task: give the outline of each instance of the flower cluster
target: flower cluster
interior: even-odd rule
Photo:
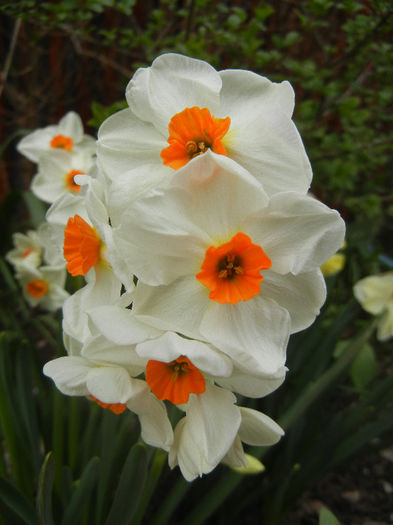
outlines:
[[[72,199],[80,190],[80,186],[74,182],[74,175],[86,173],[94,164],[95,140],[83,133],[83,126],[80,118],[75,112],[68,112],[58,124],[39,129],[24,137],[18,145],[18,151],[37,164],[37,173],[31,182],[31,190],[38,198],[48,203],[56,203],[66,194]],[[37,231],[30,231],[25,235],[17,232],[13,237],[14,247],[7,255],[7,260],[14,267],[16,276],[21,285],[24,297],[31,306],[37,306],[50,311],[60,309],[69,294],[65,291],[66,269],[62,249],[63,228],[55,222],[42,224]]]
[[[129,107],[108,118],[99,129],[96,165],[86,174],[73,175],[73,184],[83,187],[76,198],[67,194],[57,199],[48,212],[48,221],[64,229],[64,255],[70,274],[86,276],[87,284],[64,302],[64,339],[68,355],[48,362],[43,370],[66,395],[89,396],[93,401],[117,413],[130,410],[139,416],[143,441],[168,451],[169,466],[179,466],[184,477],[189,481],[214,469],[220,461],[238,468],[246,464],[243,444],[266,446],[278,442],[284,431],[264,413],[237,405],[237,395],[259,399],[276,389],[285,379],[286,346],[290,335],[311,325],[325,300],[326,290],[320,266],[337,251],[344,239],[344,224],[338,213],[307,194],[313,174],[302,141],[292,120],[294,94],[289,82],[275,83],[252,72],[240,70],[215,71],[208,63],[175,54],[165,54],[156,59],[151,67],[138,69],[125,90]],[[177,421],[173,429],[166,409],[176,407]],[[44,167],[35,186],[42,190]],[[71,160],[66,169],[81,169]],[[50,161],[66,166],[61,158]],[[65,150],[68,141],[59,139]]]

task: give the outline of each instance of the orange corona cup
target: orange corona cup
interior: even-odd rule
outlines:
[[[91,395],[89,397],[95,402],[102,407],[110,410],[117,415],[122,413],[126,410],[127,406],[126,404],[120,403],[104,403],[95,397]]]
[[[27,283],[26,289],[29,294],[33,297],[37,299],[40,298],[46,294],[48,290],[48,286],[46,282],[44,281],[39,279],[35,279]]]
[[[65,182],[67,187],[70,191],[77,192],[81,191],[80,190],[80,185],[75,182],[74,177],[77,175],[81,174],[85,174],[85,172],[80,170],[74,169],[67,173],[67,174],[65,178]]]
[[[50,145],[53,148],[62,149],[66,151],[71,151],[73,147],[74,144],[72,138],[62,135],[57,135],[51,140]]]
[[[168,400],[175,404],[180,404],[187,403],[190,394],[202,394],[205,390],[205,380],[201,372],[191,362],[186,356],[181,356],[174,361],[167,363],[153,360],[149,360],[146,367],[146,380],[154,395],[161,400]]]
[[[209,149],[218,154],[226,155],[226,151],[224,146],[221,141],[229,129],[230,123],[230,118],[228,117],[222,119],[213,117],[207,108],[191,107],[193,108],[187,108],[173,116],[168,126],[169,134],[168,143],[171,145],[161,151],[161,156],[164,164],[176,169],[180,168],[186,164],[193,158],[203,153]]]
[[[99,261],[101,242],[99,237],[93,228],[83,219],[78,214],[69,219],[64,232],[64,257],[67,262],[66,268],[72,276],[80,275],[85,275]]]
[[[216,247],[212,246],[208,248],[200,271],[195,277],[210,290],[209,298],[223,304],[226,303],[235,304],[241,301],[249,300],[260,292],[260,284],[263,278],[259,271],[271,268],[271,262],[260,246],[253,244],[249,236],[239,231],[229,242]]]

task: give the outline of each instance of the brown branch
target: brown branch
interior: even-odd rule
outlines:
[[[83,49],[81,43],[78,39],[76,35],[72,31],[68,30],[68,32],[72,44],[76,53],[82,56],[90,57],[95,59],[102,63],[103,65],[108,66],[124,75],[124,76],[129,78],[132,74],[131,70],[125,68],[116,62],[100,54],[90,50]]]
[[[22,21],[21,19],[17,19],[14,26],[12,37],[9,50],[6,58],[3,70],[0,74],[0,97],[4,89],[8,76],[9,71],[12,61],[13,56],[15,51],[16,44]]]

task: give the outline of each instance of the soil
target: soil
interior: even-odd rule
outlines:
[[[333,512],[341,525],[393,525],[393,447],[372,455],[357,459],[344,469],[327,475],[302,497],[296,508],[284,521],[282,525],[318,525],[318,517],[321,507],[326,507]]]

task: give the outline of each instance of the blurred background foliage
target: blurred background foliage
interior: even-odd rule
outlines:
[[[138,430],[132,417],[121,422],[85,401],[63,398],[41,374],[41,365],[60,351],[59,318],[32,312],[23,304],[8,266],[1,260],[1,297],[1,433],[6,454],[0,463],[0,509],[4,514],[3,523],[114,523],[131,491],[137,494],[128,523],[142,523],[144,512],[148,523],[254,523],[263,516],[267,524],[279,524],[307,487],[354,456],[392,445],[392,349],[369,338],[369,319],[352,300],[352,284],[363,276],[392,269],[393,163],[392,105],[393,7],[391,0],[213,1],[203,0],[65,0],[61,1],[3,0],[0,4],[0,161],[0,255],[11,249],[11,233],[38,226],[46,209],[27,192],[35,167],[14,149],[22,134],[58,121],[70,109],[80,113],[89,133],[95,134],[101,122],[110,114],[124,107],[124,89],[136,68],[149,65],[157,55],[171,50],[209,61],[215,68],[248,68],[275,81],[290,80],[296,94],[295,121],[301,133],[313,167],[312,193],[329,205],[339,210],[348,224],[344,271],[328,280],[329,299],[314,327],[290,339],[288,380],[280,390],[255,405],[290,429],[280,445],[262,453],[267,469],[263,477],[245,479],[221,466],[216,472],[190,485],[164,468],[160,484],[149,502],[165,459],[139,445],[125,462]],[[116,475],[128,461],[141,483],[123,486]],[[99,502],[92,515],[88,502]]]

